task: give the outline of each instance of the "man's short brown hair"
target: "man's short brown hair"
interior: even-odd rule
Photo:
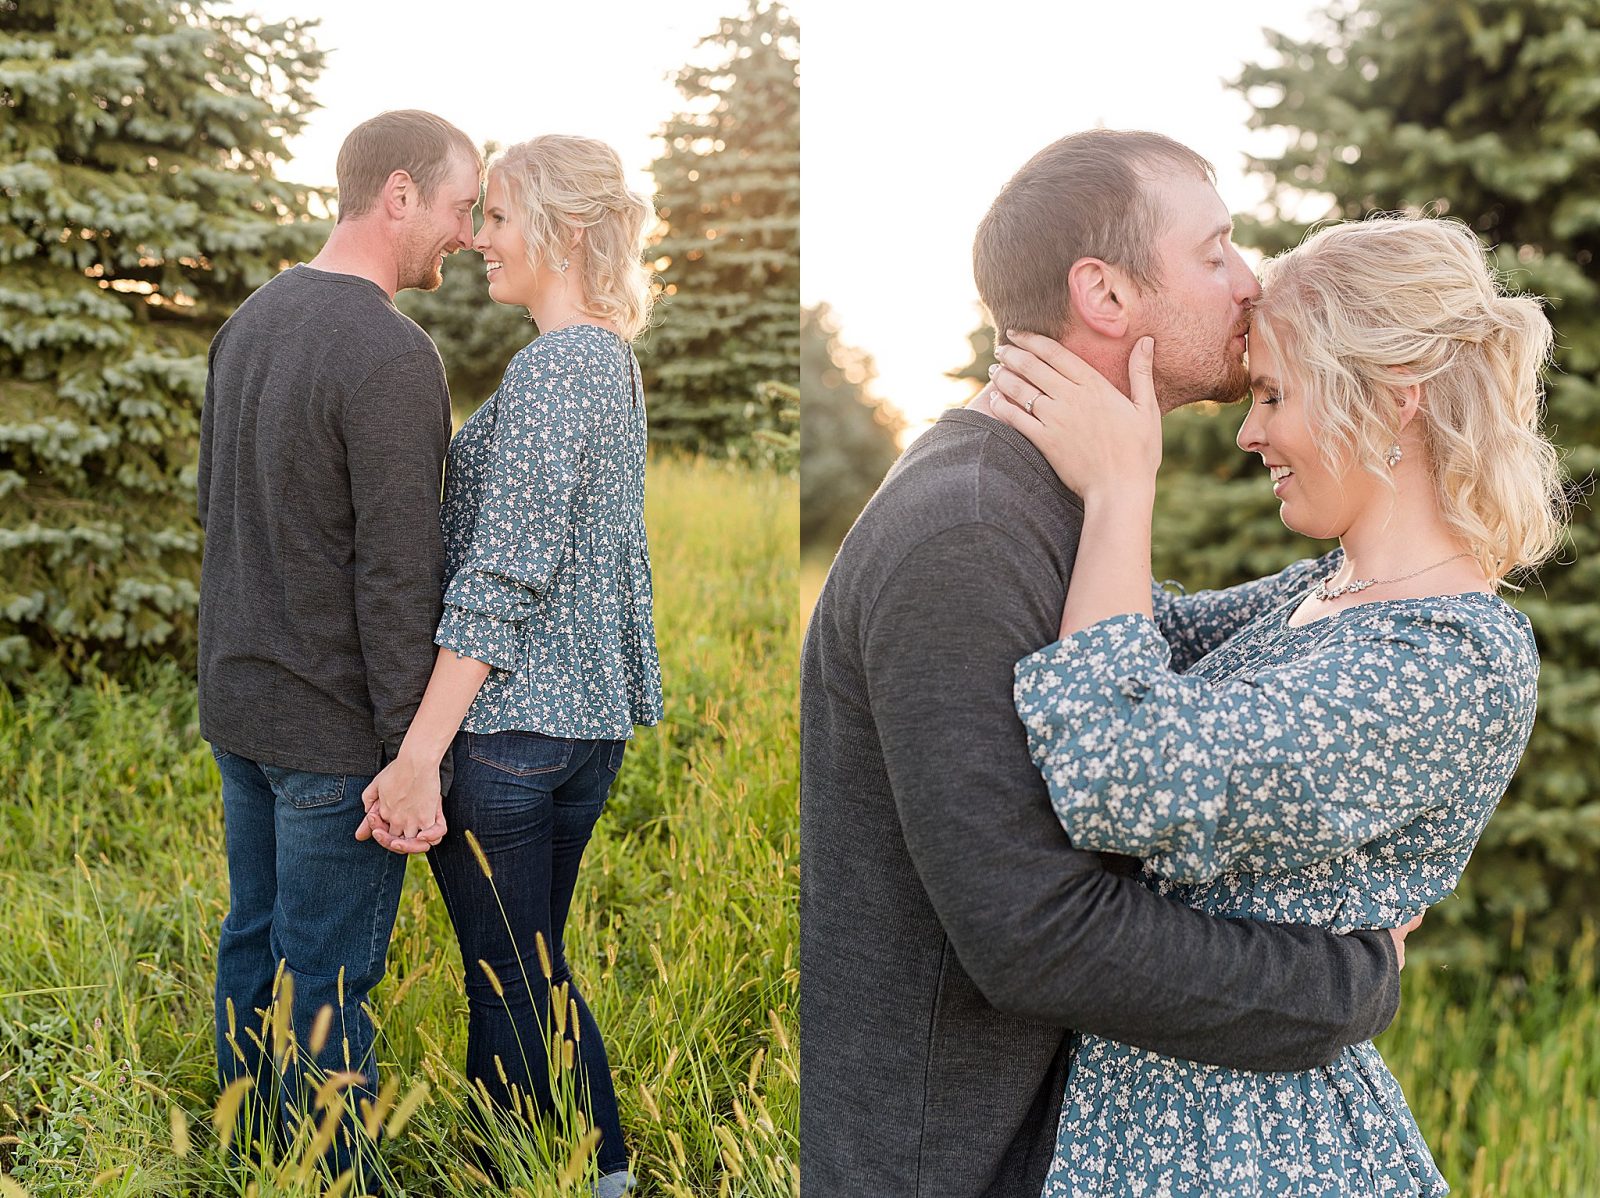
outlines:
[[[1006,184],[979,225],[974,245],[974,273],[980,296],[990,315],[1001,344],[1008,328],[1058,337],[1067,327],[1070,311],[1067,277],[1074,262],[1095,257],[1126,271],[1142,289],[1159,285],[1155,242],[1162,230],[1163,215],[1144,185],[1165,173],[1192,173],[1214,182],[1215,170],[1207,160],[1171,138],[1151,132],[1096,129],[1066,136],[1037,153]]]
[[[388,178],[398,169],[406,172],[417,186],[419,201],[428,206],[457,158],[477,163],[481,174],[483,157],[466,133],[436,115],[422,110],[390,110],[361,123],[346,137],[339,151],[336,167],[339,198],[339,220],[363,216],[374,207]]]

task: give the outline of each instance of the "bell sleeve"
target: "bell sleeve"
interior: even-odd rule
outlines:
[[[560,567],[570,531],[573,495],[584,482],[588,447],[606,405],[606,391],[597,385],[574,348],[536,341],[514,357],[498,390],[493,465],[484,487],[466,559],[447,587],[435,643],[504,670],[515,670],[527,659],[522,628],[533,606],[548,589]]]

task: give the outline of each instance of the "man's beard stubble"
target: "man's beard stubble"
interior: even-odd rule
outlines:
[[[419,243],[407,245],[399,276],[397,290],[415,289],[425,291],[434,291],[442,285],[442,257],[436,245],[430,239],[426,245]]]
[[[442,284],[442,260],[436,255],[431,255],[408,264],[407,273],[402,278],[399,285],[400,290],[412,289],[426,291],[437,290]]]
[[[1249,388],[1249,374],[1243,356],[1234,354],[1232,348],[1233,328],[1228,329],[1227,338],[1218,348],[1212,334],[1201,332],[1187,316],[1172,306],[1159,306],[1154,326],[1146,330],[1155,340],[1154,384],[1160,408],[1164,413],[1200,401],[1229,404],[1244,398]]]

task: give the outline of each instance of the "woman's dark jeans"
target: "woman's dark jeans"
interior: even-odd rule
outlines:
[[[569,1005],[562,1040],[573,1042],[578,1101],[602,1135],[596,1158],[601,1174],[626,1169],[627,1161],[614,1088],[600,1032],[570,973],[564,954],[564,929],[583,853],[623,758],[625,742],[577,740],[513,731],[485,735],[463,732],[453,742],[454,780],[443,805],[449,832],[427,855],[461,946],[469,1013],[466,1073],[501,1108],[526,1111],[525,1100],[541,1113],[556,1110],[548,1050],[555,1037],[551,1008],[551,987],[564,985],[577,1014],[577,1028],[572,1027]],[[487,876],[468,840],[469,831],[476,840],[493,877]],[[536,933],[541,934],[548,953],[549,978],[537,947]],[[501,989],[486,974],[480,961],[491,967]]]

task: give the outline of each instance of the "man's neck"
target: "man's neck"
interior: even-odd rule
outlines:
[[[1125,395],[1129,393],[1130,383],[1128,369],[1128,360],[1133,343],[1126,346],[1101,338],[1069,334],[1062,342],[1064,347],[1095,369]],[[984,385],[966,406],[970,409],[989,414],[988,394],[992,388]]]
[[[1066,348],[1098,372],[1119,391],[1126,396],[1130,391],[1129,360],[1134,342],[1111,341],[1097,337],[1069,338],[1062,343]]]
[[[336,224],[323,248],[307,265],[319,270],[364,278],[378,286],[393,300],[398,289],[398,265],[392,244],[365,220]]]

